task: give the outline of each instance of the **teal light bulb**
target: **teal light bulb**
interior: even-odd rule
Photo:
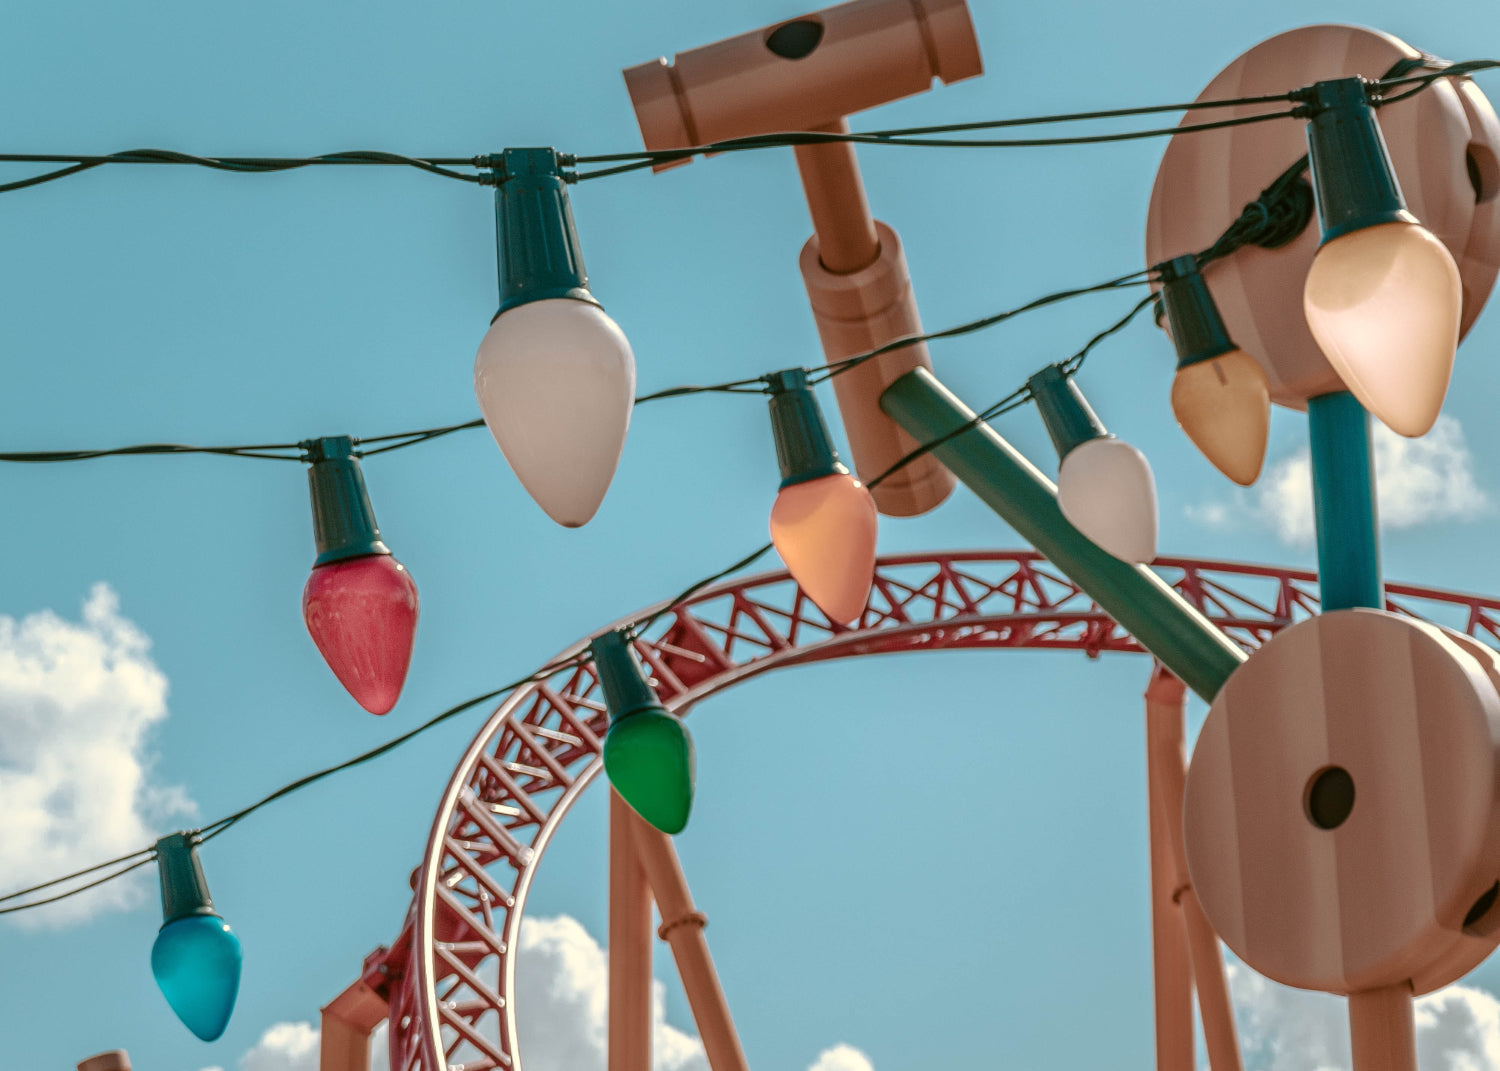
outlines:
[[[242,957],[240,942],[222,918],[212,914],[195,914],[168,922],[160,930],[153,946],[151,957],[152,972],[161,991],[178,1018],[202,1041],[214,1041],[222,1035],[233,1012],[240,980]]]
[[[693,798],[695,774],[695,753],[691,737],[679,718],[658,706],[638,710],[614,721],[609,728],[603,747],[603,759],[608,779],[624,800],[651,825],[668,834],[678,834],[687,824]]]

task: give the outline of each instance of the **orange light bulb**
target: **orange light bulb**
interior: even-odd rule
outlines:
[[[858,619],[867,603],[876,559],[877,511],[870,492],[850,474],[833,474],[790,484],[780,490],[770,513],[770,533],[773,544],[794,579],[831,621],[847,625]]]
[[[1176,419],[1191,441],[1219,471],[1241,486],[1251,486],[1260,474],[1266,451],[1270,409],[1268,380],[1259,362],[1239,349],[1178,368],[1171,389],[1171,406]]]

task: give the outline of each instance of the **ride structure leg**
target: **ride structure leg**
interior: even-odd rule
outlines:
[[[1158,803],[1171,863],[1172,897],[1179,910],[1176,922],[1186,940],[1191,980],[1196,989],[1206,1048],[1212,1071],[1242,1071],[1242,1061],[1219,939],[1197,901],[1187,868],[1182,829],[1183,798],[1185,783],[1184,741],[1185,685],[1168,671],[1158,665],[1146,692],[1149,784],[1152,797]]]
[[[1192,967],[1181,910],[1176,897],[1179,882],[1167,813],[1170,804],[1155,773],[1158,751],[1166,752],[1166,761],[1181,760],[1181,733],[1180,706],[1174,706],[1173,691],[1180,698],[1184,686],[1157,664],[1146,693],[1147,779],[1148,795],[1155,1035],[1157,1071],[1194,1071],[1193,986]]]
[[[1309,398],[1308,409],[1321,605],[1323,611],[1363,608],[1384,609],[1384,593],[1380,566],[1376,490],[1369,416],[1352,393],[1342,391]],[[1348,1005],[1354,1071],[1417,1071],[1413,995],[1409,983],[1349,994]]]
[[[370,1064],[370,1037],[377,1026],[387,1018],[389,1008],[387,1000],[362,978],[351,985],[321,1010],[319,1057],[319,1071],[368,1071]]]
[[[632,826],[633,812],[614,789],[609,789],[608,1040],[608,1071],[652,1071],[651,1005],[652,985],[652,902],[645,872],[641,865]]]
[[[658,934],[670,944],[711,1071],[748,1071],[748,1066],[703,933],[707,918],[695,908],[672,840],[630,810],[630,818],[639,857],[662,919]]]
[[[826,359],[830,364],[923,331],[901,242],[892,227],[873,220],[852,143],[823,143],[795,147],[796,159],[814,230],[798,261]],[[881,410],[877,399],[888,384],[914,367],[932,368],[925,343],[894,350],[843,373],[832,381],[858,477],[868,482],[919,445]],[[934,509],[953,492],[954,479],[936,458],[922,457],[870,490],[881,513],[896,516],[916,515]],[[842,119],[818,128],[825,133],[847,134],[848,122]]]

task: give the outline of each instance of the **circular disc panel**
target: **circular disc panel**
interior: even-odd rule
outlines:
[[[1472,950],[1463,948],[1466,915],[1500,877],[1500,842],[1497,838],[1495,769],[1500,700],[1488,669],[1436,627],[1380,611],[1348,609],[1306,620],[1277,635],[1231,676],[1210,709],[1189,767],[1184,806],[1184,839],[1193,887],[1208,917],[1225,942],[1252,968],[1278,981],[1302,988],[1349,993],[1402,982],[1465,961]]]

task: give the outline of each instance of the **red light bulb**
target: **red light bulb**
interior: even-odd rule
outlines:
[[[303,444],[309,464],[309,486],[318,556],[303,593],[303,618],[318,650],[341,683],[365,710],[378,715],[388,712],[398,700],[410,663],[419,608],[418,591],[407,569],[393,557],[380,536],[351,438],[343,436],[311,440]]]
[[[314,567],[303,592],[303,612],[308,631],[327,664],[360,706],[372,714],[385,714],[396,704],[408,671],[419,610],[418,592],[409,571],[390,554],[337,561]]]

